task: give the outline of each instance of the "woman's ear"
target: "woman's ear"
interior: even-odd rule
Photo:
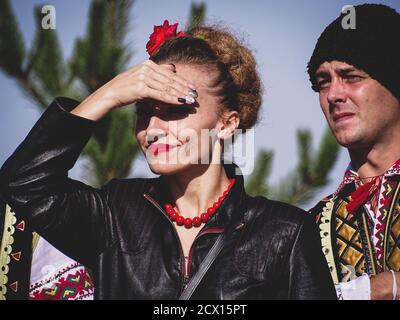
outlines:
[[[217,135],[219,139],[226,139],[231,137],[234,135],[234,131],[238,128],[240,122],[239,113],[236,111],[228,111],[223,114],[218,134]]]

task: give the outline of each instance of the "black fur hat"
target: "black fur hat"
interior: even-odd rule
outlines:
[[[342,27],[342,20],[346,17],[347,13],[343,13],[326,28],[319,38],[311,58],[308,64],[308,71],[313,90],[318,91],[315,74],[320,65],[325,62],[329,62],[334,60],[348,63],[349,64],[368,73],[371,77],[379,82],[400,101],[400,14],[388,6],[375,4],[362,4],[364,5],[354,6],[356,15],[355,14],[356,29],[346,29]]]

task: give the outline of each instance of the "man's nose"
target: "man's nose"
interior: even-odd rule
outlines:
[[[331,83],[328,89],[327,99],[330,105],[334,104],[341,103],[345,102],[347,98],[345,89],[344,84],[340,79],[332,79]]]

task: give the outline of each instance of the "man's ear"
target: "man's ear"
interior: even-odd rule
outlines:
[[[240,122],[239,113],[236,111],[225,111],[220,121],[219,130],[217,135],[219,139],[225,139],[229,138],[234,135],[234,131],[238,128]]]

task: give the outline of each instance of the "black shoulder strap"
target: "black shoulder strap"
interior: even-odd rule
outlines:
[[[226,233],[225,232],[218,236],[216,241],[203,261],[200,266],[198,270],[189,282],[187,286],[180,295],[179,300],[189,300],[193,293],[212,264],[222,249],[224,245],[226,237]]]

